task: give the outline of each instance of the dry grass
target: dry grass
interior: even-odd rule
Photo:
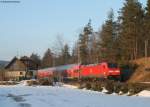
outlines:
[[[133,61],[134,64],[138,65],[138,67],[135,71],[131,77],[128,81],[129,82],[135,83],[136,82],[150,82],[150,58],[143,58]]]

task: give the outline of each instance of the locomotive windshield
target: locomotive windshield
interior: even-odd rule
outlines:
[[[112,63],[108,63],[108,67],[111,68],[117,68],[117,64]]]

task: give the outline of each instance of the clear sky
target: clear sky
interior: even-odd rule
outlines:
[[[18,3],[0,3],[0,60],[9,60],[13,57],[17,55],[21,56],[22,55],[30,55],[32,52],[37,53],[42,56],[43,54],[46,50],[48,48],[54,47],[57,35],[63,35],[63,38],[64,42],[69,43],[70,47],[77,38],[81,30],[88,21],[90,19],[92,19],[92,27],[93,25],[95,31],[97,31],[104,22],[107,16],[108,11],[112,8],[114,9],[115,15],[117,15],[117,13],[122,6],[124,0],[19,0],[22,2]],[[145,4],[147,0],[140,0],[140,2],[142,2],[145,6]]]

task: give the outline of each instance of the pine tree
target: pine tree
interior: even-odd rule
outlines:
[[[140,53],[139,52],[141,40],[140,40],[142,36],[142,30],[143,16],[143,12],[144,14],[141,4],[136,0],[126,0],[125,4],[124,2],[124,7],[121,9],[120,22],[121,25],[119,26],[121,27],[120,30],[120,38],[121,56],[122,56],[121,60],[128,61],[134,59],[136,59],[139,55],[140,57]]]
[[[150,56],[150,0],[148,0],[147,3],[146,12],[144,20],[144,31],[145,31],[144,35],[145,45],[146,45],[148,46],[144,48],[147,48],[146,51],[148,50],[148,52],[145,52],[145,56]]]
[[[114,15],[113,10],[111,10],[108,16],[108,18],[105,23],[104,25],[103,23],[102,30],[100,32],[100,40],[101,38],[100,43],[101,56],[102,60],[111,61],[109,62],[114,62],[115,60],[115,54],[114,50],[116,49],[113,49],[118,47],[114,47],[115,40],[116,36],[116,32],[115,29],[116,25],[114,21]]]
[[[52,53],[50,49],[48,49],[45,53],[42,60],[42,68],[51,67],[53,66],[53,57]]]
[[[71,57],[71,63],[78,63],[79,61],[79,50],[78,43],[75,43],[72,50]]]
[[[84,27],[83,31],[79,36],[79,47],[80,61],[81,64],[88,64],[90,62],[89,59],[89,47],[88,49],[89,41],[89,35],[92,34],[93,30],[91,24],[91,20],[89,20],[89,23]]]
[[[62,56],[61,60],[62,58],[62,64],[69,64],[70,62],[70,56],[71,58],[69,51],[69,46],[66,44],[65,43],[63,50],[62,48],[62,53],[61,58]]]
[[[90,37],[89,42],[89,63],[93,63],[91,64],[95,63],[98,63],[99,62],[98,58],[99,52],[97,44],[98,40],[97,41],[98,32],[94,32],[90,35],[89,39]]]
[[[39,56],[36,54],[32,53],[30,57],[30,59],[32,59],[38,66],[39,69],[41,66],[41,61],[40,56]]]

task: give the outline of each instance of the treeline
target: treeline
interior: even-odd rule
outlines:
[[[117,19],[115,21],[113,10],[110,11],[106,20],[99,31],[97,32],[93,31],[90,20],[89,22],[84,28],[82,33],[79,36],[78,44],[79,52],[79,62],[83,64],[96,63],[98,63],[102,61],[115,62],[121,64],[125,64],[129,62],[130,60],[134,60],[138,58],[145,57],[149,57],[150,55],[150,4],[150,0],[147,1],[147,3],[146,7],[143,7],[141,3],[137,0],[125,0],[124,3],[123,7],[119,10]]]
[[[51,52],[53,51],[49,48],[47,49],[42,58],[37,54],[33,53],[32,54],[30,57],[31,59],[39,65],[39,68],[44,68],[57,66],[62,65],[70,64],[74,63],[72,55],[70,53],[69,47],[66,43],[64,46],[62,46],[61,50],[58,50],[61,52],[56,53],[58,52]]]
[[[55,66],[67,64],[74,63],[86,64],[99,63],[103,61],[114,62],[120,64],[125,64],[132,60],[143,57],[149,57],[150,55],[150,0],[147,1],[147,3],[146,7],[143,7],[141,3],[137,0],[125,0],[124,3],[123,7],[119,10],[117,19],[116,17],[115,17],[112,9],[111,9],[105,22],[99,31],[94,31],[91,24],[91,20],[89,20],[88,24],[85,26],[80,34],[78,39],[75,43],[73,48],[71,49],[70,49],[68,44],[63,45],[60,50],[59,53],[52,52],[52,50],[48,49],[45,53],[42,59],[40,60],[39,56],[35,54],[31,55],[31,58],[35,59],[40,62],[39,63],[42,68]]]

